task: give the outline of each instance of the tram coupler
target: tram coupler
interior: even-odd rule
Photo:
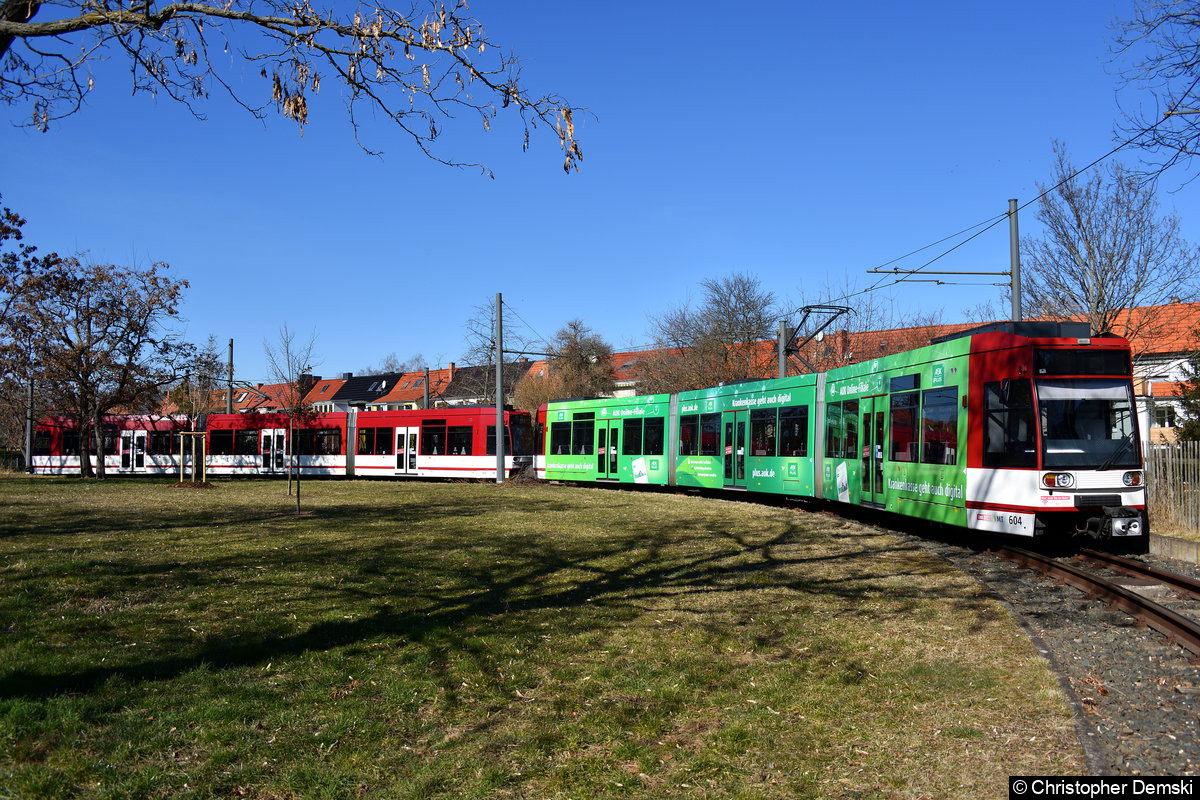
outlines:
[[[1106,540],[1115,538],[1136,537],[1144,535],[1145,529],[1140,512],[1131,508],[1116,506],[1106,506],[1101,509],[1101,516],[1091,517],[1087,520],[1087,532],[1097,539]]]

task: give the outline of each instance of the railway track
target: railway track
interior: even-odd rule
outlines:
[[[1180,614],[1140,594],[1133,589],[1071,564],[1020,548],[1002,547],[992,552],[999,556],[1070,585],[1124,612],[1140,623],[1161,633],[1172,641],[1196,655],[1200,655],[1200,622]],[[1093,564],[1134,577],[1146,585],[1160,584],[1194,598],[1200,598],[1200,582],[1192,578],[1152,567],[1137,561],[1086,549],[1080,555]]]

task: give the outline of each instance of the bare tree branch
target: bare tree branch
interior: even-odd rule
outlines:
[[[522,85],[519,61],[492,43],[463,0],[448,4],[426,0],[404,12],[384,6],[361,6],[350,16],[338,16],[333,7],[316,8],[307,0],[229,0],[221,5],[179,2],[159,6],[149,0],[0,0],[0,101],[30,107],[29,125],[45,131],[53,121],[76,112],[94,83],[87,66],[107,51],[119,51],[130,59],[133,91],[164,94],[202,116],[196,107],[215,85],[260,119],[271,107],[303,128],[309,119],[312,98],[321,91],[323,70],[340,84],[357,141],[362,107],[388,117],[427,157],[447,165],[484,167],[443,157],[433,148],[443,125],[465,110],[487,130],[503,108],[520,118],[527,148],[532,131],[543,125],[557,137],[564,154],[564,171],[578,170],[582,156],[573,121],[578,110],[556,94],[534,95]],[[223,71],[236,72],[236,60],[257,66],[264,86],[260,101],[247,100]]]
[[[1137,0],[1132,18],[1121,22],[1113,59],[1122,63],[1120,71],[1126,85],[1138,89],[1138,97],[1150,97],[1150,102],[1125,111],[1117,133],[1122,139],[1133,138],[1132,144],[1142,149],[1148,164],[1147,174],[1154,176],[1200,153],[1200,2],[1196,0]]]
[[[1106,170],[1097,170],[1088,178],[1074,177],[1075,169],[1062,142],[1055,142],[1054,182],[1059,185],[1039,199],[1037,217],[1046,229],[1042,237],[1021,239],[1023,301],[1030,316],[1087,319],[1095,333],[1109,333],[1144,341],[1173,324],[1165,315],[1127,314],[1128,309],[1192,300],[1197,296],[1200,261],[1200,250],[1182,239],[1179,216],[1161,213],[1152,184],[1147,184],[1117,162]]]

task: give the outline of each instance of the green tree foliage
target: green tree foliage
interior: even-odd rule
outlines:
[[[1181,388],[1180,402],[1182,409],[1176,432],[1180,439],[1190,441],[1200,441],[1200,351],[1193,354],[1184,367],[1186,379]]]

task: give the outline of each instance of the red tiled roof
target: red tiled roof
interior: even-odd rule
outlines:
[[[304,398],[304,403],[309,404],[331,400],[336,393],[346,381],[340,379],[322,379],[315,382],[313,386]]]
[[[425,376],[424,370],[404,373],[402,378],[398,380],[390,391],[373,401],[372,404],[401,403],[414,403],[419,402],[424,398],[425,386],[421,381]],[[453,368],[429,369],[429,393],[431,400],[435,399],[448,387],[454,372]]]

